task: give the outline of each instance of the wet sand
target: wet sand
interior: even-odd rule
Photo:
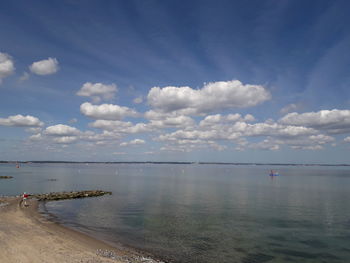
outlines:
[[[42,262],[49,263],[75,262],[84,263],[107,263],[112,262],[116,263],[133,262],[159,262],[145,257],[140,254],[134,254],[127,250],[119,249],[79,232],[69,229],[47,219],[38,212],[38,202],[34,200],[28,200],[28,207],[21,206],[21,198],[0,198],[0,258],[2,263],[27,263],[34,262],[38,263]]]

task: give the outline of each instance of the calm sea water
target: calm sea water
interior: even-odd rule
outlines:
[[[36,193],[53,191],[99,189],[112,191],[113,195],[96,198],[51,202],[47,203],[46,209],[66,225],[97,236],[112,243],[120,243],[150,252],[154,254],[175,262],[219,262],[240,262],[244,263],[277,262],[350,262],[350,168],[342,167],[272,167],[278,170],[281,176],[272,178],[268,176],[269,166],[197,165],[159,165],[145,164],[125,165],[121,164],[113,165],[100,164],[88,165],[68,164],[50,165],[38,164],[24,165],[19,169],[7,164],[0,166],[0,175],[12,175],[15,179],[7,180],[0,180],[0,195],[12,195],[24,192]]]

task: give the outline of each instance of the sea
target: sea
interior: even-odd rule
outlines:
[[[96,237],[109,243],[137,249],[151,254],[168,262],[183,263],[222,263],[231,262],[249,263],[272,262],[308,262],[313,263],[350,262],[350,167],[342,166],[288,166],[209,164],[153,164],[149,163],[129,164],[34,164],[23,164],[17,169],[14,164],[0,164],[0,175],[13,176],[13,179],[0,179],[0,196],[18,195],[24,192],[33,193],[98,189],[112,191],[112,195],[107,195],[102,197],[48,202],[41,207],[41,211],[66,226]],[[271,169],[278,171],[279,176],[268,176]]]

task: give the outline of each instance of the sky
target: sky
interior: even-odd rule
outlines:
[[[0,160],[128,161],[254,162],[277,163],[350,163],[350,28],[350,1],[253,0],[249,1],[172,1],[168,0],[108,1],[53,0],[49,1],[1,1],[0,17]]]

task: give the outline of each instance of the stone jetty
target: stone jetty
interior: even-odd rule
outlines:
[[[14,177],[11,176],[0,176],[0,179],[10,179]]]
[[[111,192],[99,190],[88,190],[86,191],[82,191],[62,192],[55,192],[43,194],[33,194],[29,195],[30,197],[38,199],[40,201],[52,201],[69,199],[73,199],[90,197],[94,197],[106,195],[110,195],[113,193]]]

